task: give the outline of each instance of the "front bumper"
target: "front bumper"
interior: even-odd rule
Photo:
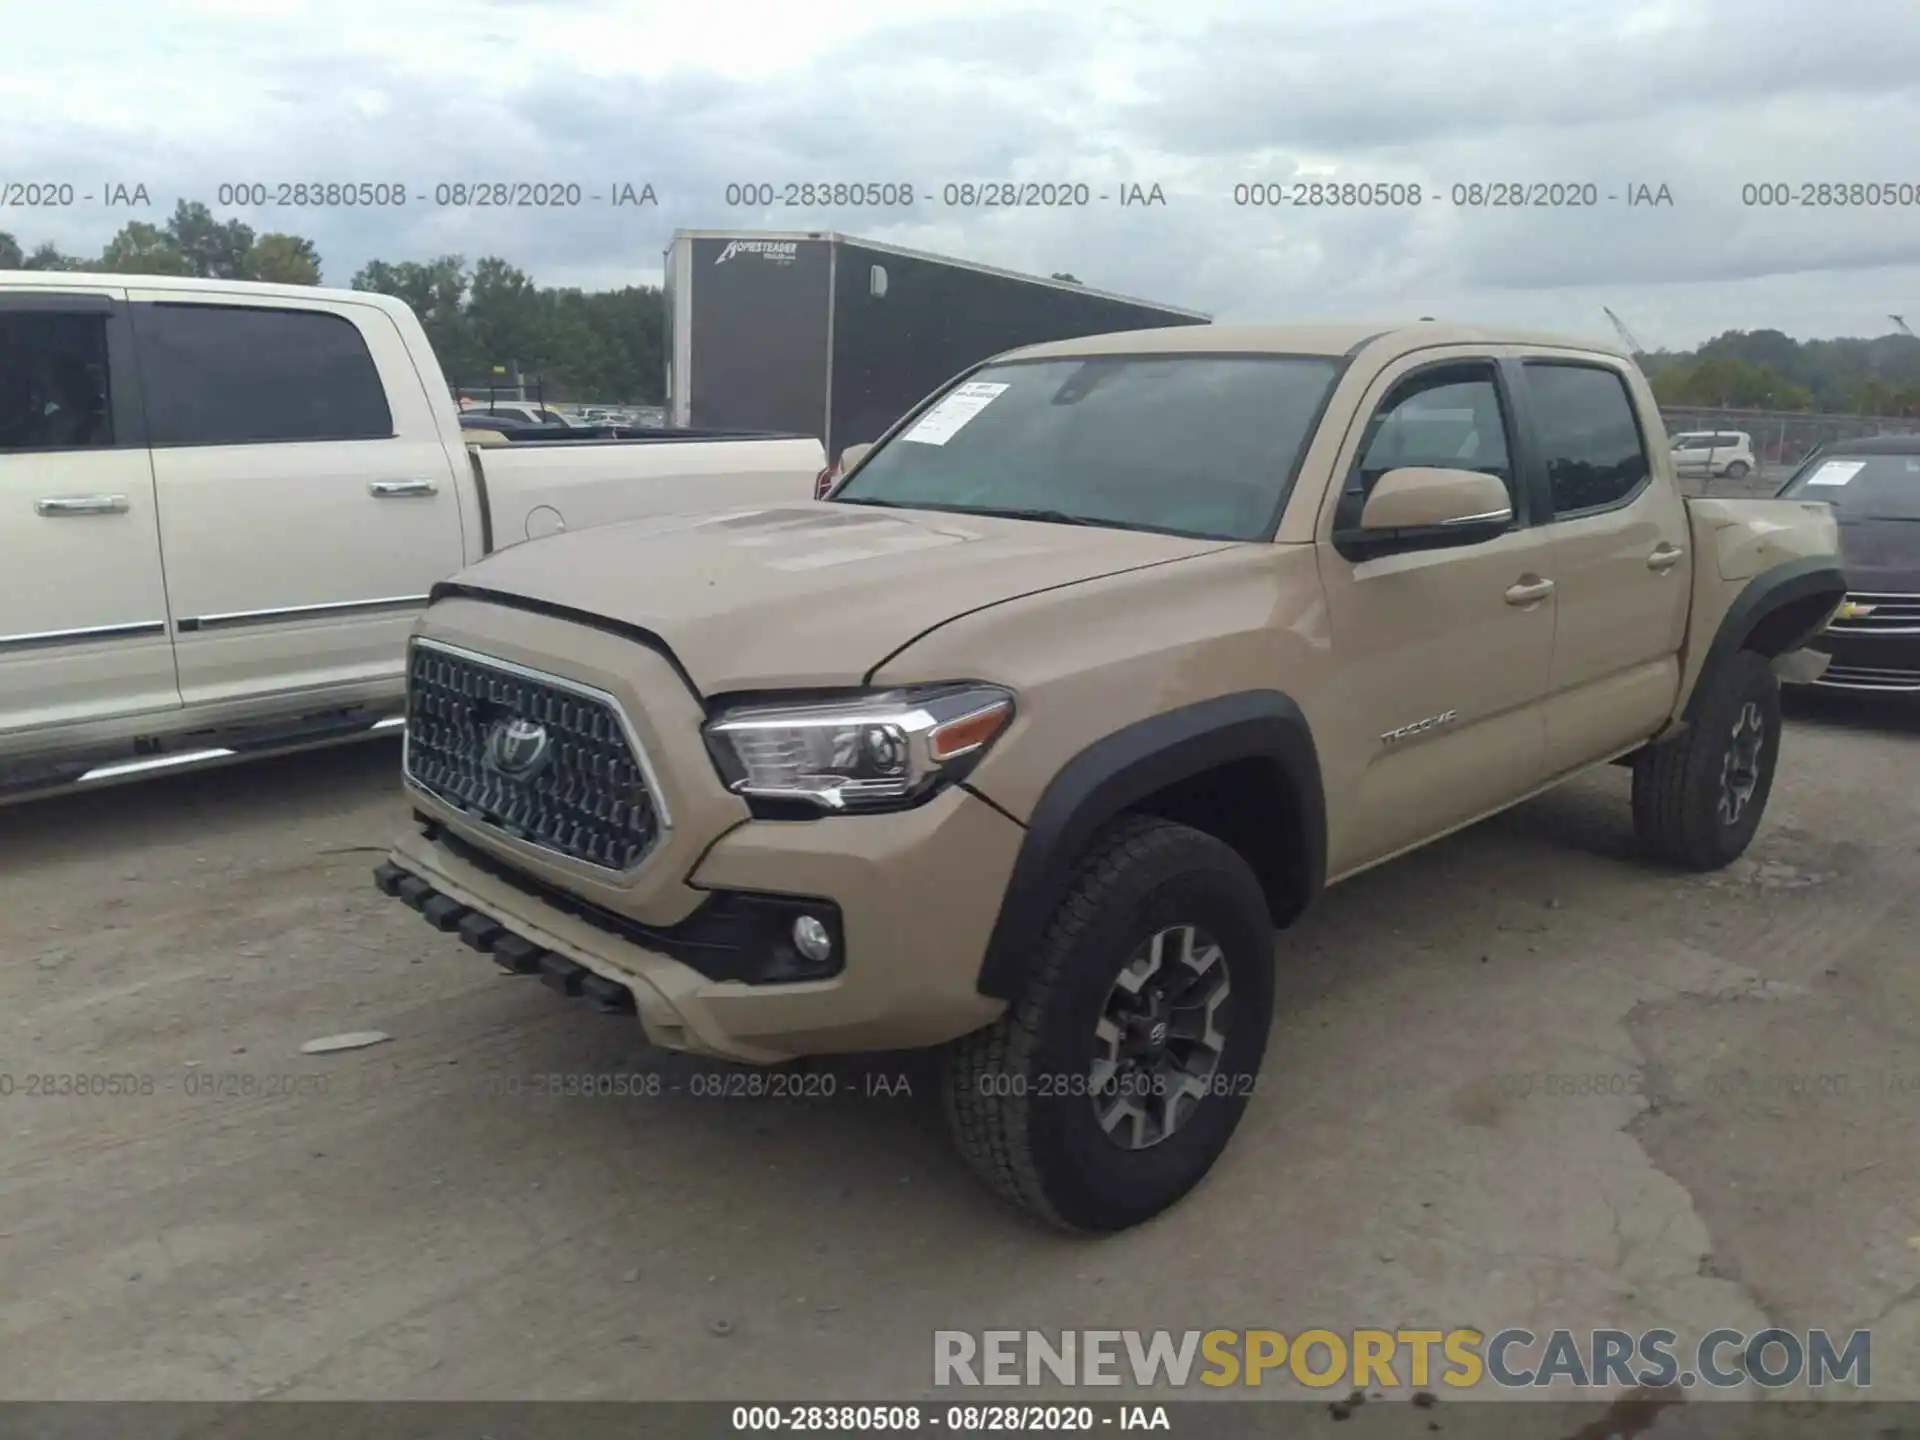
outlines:
[[[1815,683],[1820,688],[1872,693],[1920,693],[1920,597],[1867,597],[1873,609],[1862,617],[1835,621],[1807,646],[1831,657],[1831,661]]]
[[[997,1018],[1005,1003],[977,993],[979,969],[1024,832],[1014,821],[956,787],[911,810],[900,813],[741,823],[713,844],[684,883],[707,897],[707,908],[654,930],[542,880],[499,855],[479,850],[428,815],[375,872],[379,887],[516,973],[537,974],[562,994],[586,997],[602,1010],[636,1013],[650,1040],[665,1047],[751,1063],[770,1063],[810,1055],[912,1048],[949,1041]],[[833,909],[844,963],[828,978],[775,981],[722,978],[725,963],[683,947],[700,929],[716,895],[825,900]],[[735,973],[779,974],[766,955],[747,955]]]

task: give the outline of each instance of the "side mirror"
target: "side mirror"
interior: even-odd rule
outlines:
[[[1366,501],[1357,527],[1335,532],[1335,547],[1354,561],[1406,550],[1437,548],[1479,543],[1505,532],[1514,519],[1510,494],[1502,479],[1474,471],[1433,467],[1406,467],[1387,472],[1376,483]]]
[[[848,474],[873,447],[872,442],[850,445],[842,450],[837,473]]]

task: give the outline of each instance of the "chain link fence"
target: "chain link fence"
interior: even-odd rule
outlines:
[[[1765,476],[1782,480],[1819,446],[1837,441],[1878,435],[1920,433],[1920,417],[1881,417],[1844,414],[1705,407],[1661,407],[1667,434],[1714,431],[1743,432],[1750,436],[1754,453]]]

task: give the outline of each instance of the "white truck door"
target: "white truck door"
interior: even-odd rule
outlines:
[[[0,583],[0,739],[31,749],[26,733],[59,726],[67,740],[76,724],[179,708],[152,479],[133,370],[124,290],[78,284],[72,288],[0,290],[0,551],[6,573]]]
[[[181,692],[188,704],[259,700],[297,691],[299,702],[371,699],[401,688],[406,637],[431,585],[464,565],[465,547],[453,461],[399,330],[375,304],[133,289],[129,292],[149,428]]]

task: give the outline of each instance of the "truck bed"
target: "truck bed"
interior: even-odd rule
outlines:
[[[824,450],[817,438],[750,433],[665,430],[652,433],[518,441],[506,445],[467,446],[487,519],[486,549],[492,550],[564,529],[573,530],[644,514],[669,514],[784,503],[812,498],[815,478],[826,464]],[[637,510],[635,488],[645,491]]]

